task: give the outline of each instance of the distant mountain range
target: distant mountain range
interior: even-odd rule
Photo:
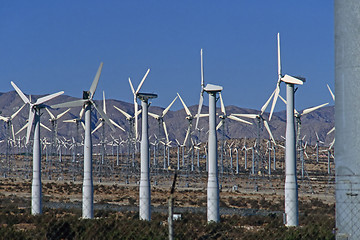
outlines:
[[[321,140],[328,144],[333,140],[334,133],[327,135],[327,133],[334,125],[334,106],[326,106],[302,117],[301,122],[301,136],[306,135],[305,141],[311,144],[316,144],[316,139],[315,132],[317,132]],[[184,109],[176,111],[169,111],[164,118],[169,135],[170,140],[175,141],[176,138],[181,144],[184,140],[189,123],[186,119],[186,114]],[[226,119],[224,134],[221,127],[218,132],[218,140],[223,136],[227,138],[255,138],[257,133],[257,124],[253,120],[245,119],[255,124],[249,125]],[[113,99],[107,99],[106,103],[108,116],[121,126],[127,131],[129,130],[129,124],[124,115],[122,114],[113,107],[115,105],[131,115],[133,115],[134,109],[133,104]],[[6,117],[12,114],[24,104],[15,91],[0,93],[0,115]],[[73,108],[58,121],[58,135],[67,138],[75,137],[76,131],[76,125],[73,123],[63,123],[63,120],[78,118],[81,108]],[[280,140],[281,136],[285,136],[286,118],[285,110],[274,114],[269,124],[274,138]],[[207,140],[208,118],[203,118],[199,121],[200,133],[196,130],[192,137],[203,142]],[[25,106],[13,121],[15,132],[21,128],[27,121],[29,108]],[[159,126],[158,121],[149,116],[149,135],[160,137],[165,137],[161,127],[159,132]],[[127,139],[127,133],[117,129],[114,133],[107,125],[105,128],[105,135],[109,141],[111,138],[110,134],[116,138]],[[232,113],[257,113],[260,111],[234,106],[226,106],[226,110],[228,115]],[[64,94],[58,97],[48,102],[49,105],[78,99]],[[41,123],[51,128],[51,124],[49,120],[49,114],[43,109],[41,119]],[[6,125],[2,120],[0,123],[0,140],[6,138]],[[154,106],[150,106],[149,111],[160,115],[165,108]],[[93,110],[92,124],[94,128],[97,123],[100,116]],[[52,134],[45,129],[41,129],[41,137],[51,138]],[[99,141],[101,135],[101,131],[97,131],[93,136],[93,142]],[[261,136],[264,138],[269,138],[266,129],[261,129]],[[197,105],[188,107],[194,116],[197,110]],[[55,115],[64,111],[67,109],[49,110]],[[41,96],[36,95],[31,97],[33,101]],[[208,107],[204,106],[202,112],[207,113]],[[97,105],[102,107],[102,101],[96,101]],[[21,137],[25,135],[26,131],[19,133]],[[139,121],[139,133],[141,128],[141,121]],[[79,133],[83,134],[83,130],[81,126]],[[263,117],[268,118],[268,113],[265,113]],[[192,129],[194,129],[195,121],[194,119]],[[221,114],[219,108],[217,113]],[[1,146],[5,143],[0,143]]]

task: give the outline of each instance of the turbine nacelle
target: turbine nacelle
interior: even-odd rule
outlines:
[[[90,91],[83,91],[83,98],[81,99],[87,100],[91,98],[91,94]]]

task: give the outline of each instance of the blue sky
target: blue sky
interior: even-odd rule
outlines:
[[[165,107],[179,92],[188,105],[194,105],[198,103],[200,89],[200,49],[204,48],[205,83],[222,84],[225,105],[234,105],[247,108],[260,109],[275,88],[277,77],[277,51],[276,34],[280,31],[281,37],[282,73],[305,76],[308,80],[296,93],[296,108],[301,109],[327,102],[333,103],[325,84],[334,85],[334,64],[333,1],[325,0],[305,0],[301,1],[289,0],[218,1],[65,1],[1,1],[0,6],[0,65],[1,93],[13,90],[9,81],[14,81],[26,94],[43,94],[64,90],[67,95],[82,97],[82,90],[89,89],[100,62],[105,62],[95,98],[100,99],[104,90],[108,98],[131,102],[132,96],[128,82],[129,76],[136,86],[149,67],[151,71],[143,86],[143,91],[157,93],[160,97],[153,101],[153,105]],[[285,109],[284,105],[279,102],[276,111]],[[180,109],[182,105],[178,101],[173,109]],[[281,88],[282,95],[286,94],[284,84]],[[207,106],[207,95],[204,102]]]

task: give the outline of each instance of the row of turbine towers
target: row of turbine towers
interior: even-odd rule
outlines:
[[[166,138],[164,146],[170,143],[164,117],[176,99],[180,99],[187,114],[188,127],[183,145],[191,138],[193,120],[196,119],[195,131],[199,129],[198,124],[200,117],[209,117],[208,146],[208,221],[218,222],[220,218],[219,211],[219,191],[217,141],[216,130],[225,126],[225,120],[230,119],[251,125],[252,123],[241,118],[255,119],[258,126],[258,137],[259,141],[261,125],[265,127],[273,144],[276,144],[269,127],[268,123],[271,119],[276,102],[280,95],[280,83],[285,81],[287,91],[285,100],[287,108],[286,147],[285,213],[287,226],[298,226],[298,219],[296,165],[296,143],[298,139],[296,135],[294,108],[294,85],[302,85],[306,79],[282,74],[281,67],[280,44],[280,37],[278,33],[277,37],[278,51],[278,80],[274,91],[261,109],[261,114],[227,114],[221,95],[222,87],[210,84],[205,86],[204,79],[203,53],[201,49],[201,90],[197,114],[193,116],[179,94],[160,115],[148,113],[149,99],[157,97],[156,94],[140,93],[141,87],[149,73],[149,69],[135,90],[129,77],[129,81],[134,99],[134,117],[115,106],[127,119],[130,125],[129,139],[133,139],[135,145],[138,138],[138,117],[142,110],[141,164],[140,197],[140,218],[144,220],[150,220],[150,203],[149,158],[148,114],[158,120],[159,128],[163,128]],[[85,131],[83,143],[84,149],[83,202],[83,218],[93,218],[93,191],[92,140],[91,133],[103,127],[105,123],[114,131],[114,126],[124,131],[124,129],[107,116],[105,101],[102,110],[93,99],[99,80],[103,64],[101,63],[96,74],[89,91],[83,91],[83,99],[49,106],[44,103],[62,94],[61,92],[40,98],[34,103],[11,81],[11,84],[24,102],[24,104],[12,118],[23,108],[25,104],[30,104],[29,116],[27,125],[26,142],[28,143],[32,129],[34,129],[33,148],[33,170],[32,193],[32,214],[38,214],[42,213],[41,194],[40,127],[40,110],[44,108],[48,111],[54,123],[54,129],[56,129],[56,121],[66,113],[69,109],[56,116],[52,115],[48,108],[65,108],[82,107],[78,118],[70,120],[83,125]],[[94,110],[100,114],[100,123],[93,131],[91,127],[91,114]],[[209,93],[209,113],[203,114],[201,112],[204,99],[204,92]],[[216,126],[216,102],[220,98],[221,110],[221,121]],[[301,114],[297,114],[296,119],[327,104],[323,104],[313,108],[304,110]],[[268,120],[262,115],[273,99]],[[297,122],[297,130],[299,136],[301,123]],[[141,111],[138,107],[137,99],[141,99]],[[80,120],[85,117],[84,123]],[[55,140],[57,135],[55,130]],[[14,139],[14,131],[12,130]]]

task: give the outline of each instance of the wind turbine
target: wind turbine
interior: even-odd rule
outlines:
[[[137,88],[135,92],[135,90],[131,81],[130,76],[129,79],[128,78],[129,82],[133,95],[134,105],[134,115],[135,123],[134,121],[135,127],[135,137],[137,140],[138,136],[138,117],[137,119],[138,113],[137,95],[138,94],[146,78],[150,71],[150,69],[148,69],[140,83]]]
[[[12,121],[16,116],[23,108],[26,104],[23,104],[17,111],[10,116],[8,117],[0,116],[0,120],[4,121],[6,124],[6,161],[9,167],[10,165],[10,160],[9,156],[10,152],[10,140],[11,142],[10,132],[10,130],[13,138],[13,141],[15,141],[15,137],[14,128]],[[8,170],[10,170],[9,168]]]
[[[103,167],[105,160],[105,154],[106,150],[105,149],[106,145],[105,130],[105,118],[104,120],[101,116],[98,120],[98,122],[100,122],[97,126],[91,133],[92,134],[94,134],[97,130],[101,128],[102,129],[101,136],[101,141],[99,145],[101,149],[100,154],[101,152],[101,162],[99,162],[99,169],[100,173]],[[105,114],[107,114],[105,97],[105,93],[103,90],[103,110]],[[121,130],[125,132],[125,129],[124,129],[116,123],[116,122],[109,118],[110,121],[113,126],[115,126]],[[110,165],[107,161],[105,164],[106,167],[110,167]]]
[[[272,142],[276,145],[276,143],[270,129],[268,122],[263,116],[263,111],[261,111],[257,114],[237,114],[235,113],[231,115],[235,116],[244,117],[248,118],[253,119],[256,121],[257,125],[257,136],[256,141],[253,148],[255,148],[253,152],[254,153],[256,153],[256,164],[259,164],[260,160],[261,160],[260,151],[261,144],[260,143],[261,130],[263,129],[263,125],[267,131]],[[252,166],[253,170],[252,173],[254,174],[255,172],[254,165]],[[268,103],[268,101],[267,101],[262,108],[263,109]],[[254,158],[253,161],[255,160]]]
[[[296,121],[296,126],[297,138],[297,142],[298,142],[300,138],[301,124],[301,117],[312,112],[329,104],[330,103],[325,103],[314,107],[312,107],[305,109],[300,113],[294,108],[294,114]],[[286,100],[280,95],[279,94],[280,99],[286,104],[287,104]]]
[[[158,121],[159,135],[160,138],[161,134],[161,127],[162,125],[165,135],[166,141],[168,144],[169,140],[166,125],[165,120],[164,122],[164,117],[167,113],[171,107],[178,97],[177,95],[172,102],[165,108],[161,114],[161,115],[156,114],[149,112],[148,111],[148,115],[154,118]],[[166,146],[166,144],[164,144],[164,149]],[[158,151],[159,153],[159,149],[158,147]]]
[[[136,116],[140,114],[142,110],[138,110],[136,115],[134,112],[134,116],[132,116],[118,107],[114,106],[114,108],[124,115],[129,124],[129,129],[127,133],[128,139],[128,154],[129,158],[131,153],[132,155],[132,166],[135,167],[135,154],[136,144],[135,125],[135,114]]]
[[[4,121],[6,123],[7,133],[7,139],[10,140],[10,134],[9,132],[11,128],[11,130],[13,139],[15,140],[15,136],[14,127],[12,121],[23,108],[26,104],[25,102],[15,113],[8,117],[0,116],[0,120]]]
[[[83,107],[85,110],[85,128],[84,151],[84,167],[83,190],[83,194],[82,217],[86,219],[92,219],[94,215],[93,202],[93,187],[92,164],[92,150],[91,127],[91,109],[93,106],[96,110],[110,127],[113,130],[115,130],[106,114],[97,105],[93,100],[94,95],[98,84],[102,68],[104,63],[101,63],[96,74],[89,91],[83,91],[83,99],[54,105],[52,106],[53,108],[74,107]]]
[[[298,150],[299,148],[301,152],[303,148],[302,148],[301,129],[301,117],[312,112],[329,104],[330,103],[326,103],[317,106],[308,108],[303,110],[302,113],[299,113],[294,107],[294,115],[296,120],[296,124],[297,142]],[[280,99],[286,104],[287,103],[286,100],[279,95]],[[317,147],[318,145],[318,139],[319,139],[317,134],[316,132],[317,140]],[[318,153],[317,155],[317,163],[318,161]],[[317,154],[318,152],[318,147],[317,149]],[[301,172],[303,173],[303,171]],[[302,175],[303,178],[303,174]],[[303,158],[302,159],[303,161]]]
[[[30,134],[34,123],[33,153],[33,169],[32,192],[32,208],[31,210],[33,215],[42,214],[42,204],[41,181],[41,158],[40,135],[40,109],[47,107],[44,103],[64,93],[63,91],[42,97],[38,99],[35,103],[32,103],[25,95],[16,85],[15,83],[11,81],[11,84],[14,88],[25,104],[29,104],[29,115],[28,120],[26,140],[26,144],[29,144]]]
[[[224,170],[223,161],[224,144],[225,132],[225,123],[226,119],[229,119],[234,120],[239,122],[244,123],[251,125],[252,125],[252,123],[237,117],[233,114],[228,115],[226,112],[225,106],[223,100],[221,93],[222,92],[219,92],[219,96],[220,100],[221,108],[222,115],[219,116],[221,120],[217,126],[216,129],[217,131],[222,125],[222,142],[221,146],[220,163],[220,170],[223,175]]]
[[[50,117],[49,121],[51,122],[53,135],[52,144],[52,148],[56,147],[57,146],[53,146],[56,144],[58,135],[58,123],[57,121],[63,116],[71,109],[69,108],[63,112],[55,116],[55,115],[51,113],[51,111],[47,108],[44,109],[48,112],[48,113]],[[53,148],[52,151],[53,153]]]
[[[208,114],[202,114],[193,116],[185,103],[181,97],[179,93],[177,93],[178,96],[180,100],[181,101],[185,111],[187,115],[186,118],[188,121],[188,128],[186,134],[185,140],[184,141],[184,145],[185,145],[188,138],[191,134],[192,122],[194,118],[199,117],[206,117],[210,115]],[[190,137],[191,139],[191,136]]]
[[[320,140],[320,139],[317,132],[315,132],[316,136],[316,143],[315,147],[316,151],[316,160],[318,164],[319,160],[319,146],[320,142],[322,144],[324,144],[324,142]]]

